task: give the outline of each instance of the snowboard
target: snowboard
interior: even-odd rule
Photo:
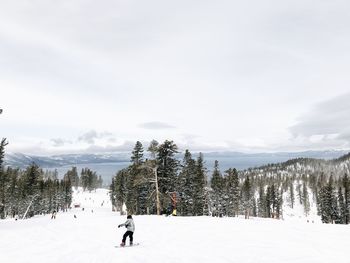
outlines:
[[[116,248],[124,248],[138,246],[141,244],[139,243],[134,243],[132,246],[128,245],[122,246],[118,245],[114,247]]]

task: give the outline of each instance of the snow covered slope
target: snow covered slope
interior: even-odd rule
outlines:
[[[117,225],[124,222],[126,218],[112,211],[107,190],[100,189],[92,193],[75,192],[73,204],[80,204],[81,208],[74,208],[66,213],[58,213],[56,220],[51,220],[49,215],[36,217],[31,219],[14,221],[14,219],[0,221],[0,262],[9,263],[56,263],[60,262],[78,263],[87,262],[106,263],[119,262],[124,263],[197,262],[204,263],[208,262],[271,263],[280,262],[313,263],[327,263],[331,262],[344,263],[350,262],[349,254],[347,249],[350,242],[350,225],[329,225],[317,223],[308,223],[304,220],[279,220],[254,218],[247,220],[240,218],[182,217],[144,216],[134,216],[136,227],[134,238],[136,242],[141,242],[140,246],[129,248],[115,248],[120,242],[125,229],[118,229]]]

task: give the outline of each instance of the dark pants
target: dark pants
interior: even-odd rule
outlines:
[[[125,243],[127,237],[129,236],[131,244],[133,241],[133,232],[129,231],[127,231],[123,236],[122,242]]]

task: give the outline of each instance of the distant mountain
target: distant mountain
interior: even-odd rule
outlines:
[[[204,153],[204,159],[206,162],[206,166],[210,171],[214,165],[214,161],[218,159],[220,169],[224,171],[229,168],[235,168],[239,170],[242,170],[250,168],[259,167],[269,164],[280,163],[285,162],[292,159],[301,158],[308,158],[323,159],[327,160],[334,159],[341,157],[348,153],[348,151],[334,151],[329,150],[327,151],[315,151],[293,152],[286,152],[264,153],[251,153],[229,152],[214,152]]]
[[[69,154],[49,156],[41,156],[27,155],[19,153],[9,153],[5,155],[5,165],[22,168],[25,167],[34,162],[40,166],[44,168],[60,167],[63,166],[81,164],[88,164],[111,163],[116,163],[129,161],[129,154],[124,153],[106,154]]]
[[[254,167],[257,167],[273,163],[279,163],[287,161],[291,159],[302,158],[331,159],[335,159],[345,155],[349,151],[315,151],[293,152],[261,153],[252,153],[228,152],[210,152],[204,153],[204,159],[208,168],[213,167],[214,161],[217,159],[222,170],[232,167],[241,170]],[[14,167],[23,168],[34,162],[44,168],[49,168],[83,164],[123,163],[130,161],[130,153],[120,152],[122,153],[100,154],[68,154],[48,156],[42,156],[28,155],[20,153],[7,153],[5,156],[5,164]],[[184,156],[180,153],[177,157],[181,160]],[[193,153],[194,157],[195,157],[199,154]]]
[[[344,176],[346,174],[350,174],[350,152],[339,157],[330,159],[320,158],[301,157],[288,160],[284,162],[276,163],[269,164],[258,167],[250,168],[240,171],[241,175],[247,175],[272,176],[280,176],[285,175],[293,177],[303,175],[321,175],[319,174],[333,175],[337,178]]]

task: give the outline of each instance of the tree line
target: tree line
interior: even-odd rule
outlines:
[[[0,145],[0,218],[13,217],[27,218],[35,215],[51,213],[54,211],[66,211],[71,206],[72,200],[72,187],[82,186],[84,189],[91,190],[101,187],[103,182],[101,178],[96,175],[96,173],[87,168],[82,170],[80,178],[78,174],[76,167],[74,167],[66,173],[62,179],[58,179],[58,175],[57,171],[45,171],[37,165],[33,163],[23,170],[4,166],[5,146],[8,144],[6,139],[2,139]]]
[[[347,174],[334,176],[333,174],[326,175],[327,167],[316,162],[312,159],[304,159],[292,160],[285,163],[238,171],[233,167],[221,173],[219,166],[219,161],[215,161],[214,166],[211,172],[206,169],[203,154],[199,153],[195,159],[189,149],[184,152],[182,161],[178,159],[179,153],[177,145],[172,141],[165,140],[161,145],[153,139],[145,152],[142,143],[137,141],[131,155],[130,166],[119,171],[114,176],[110,187],[113,209],[120,211],[125,203],[127,212],[133,214],[157,214],[157,209],[162,213],[169,213],[176,207],[178,215],[189,216],[211,215],[216,216],[235,216],[244,215],[246,219],[250,216],[279,219],[283,218],[283,207],[289,206],[292,210],[296,205],[302,206],[305,216],[309,216],[313,205],[324,223],[335,223],[348,224],[350,207],[349,180]]]

